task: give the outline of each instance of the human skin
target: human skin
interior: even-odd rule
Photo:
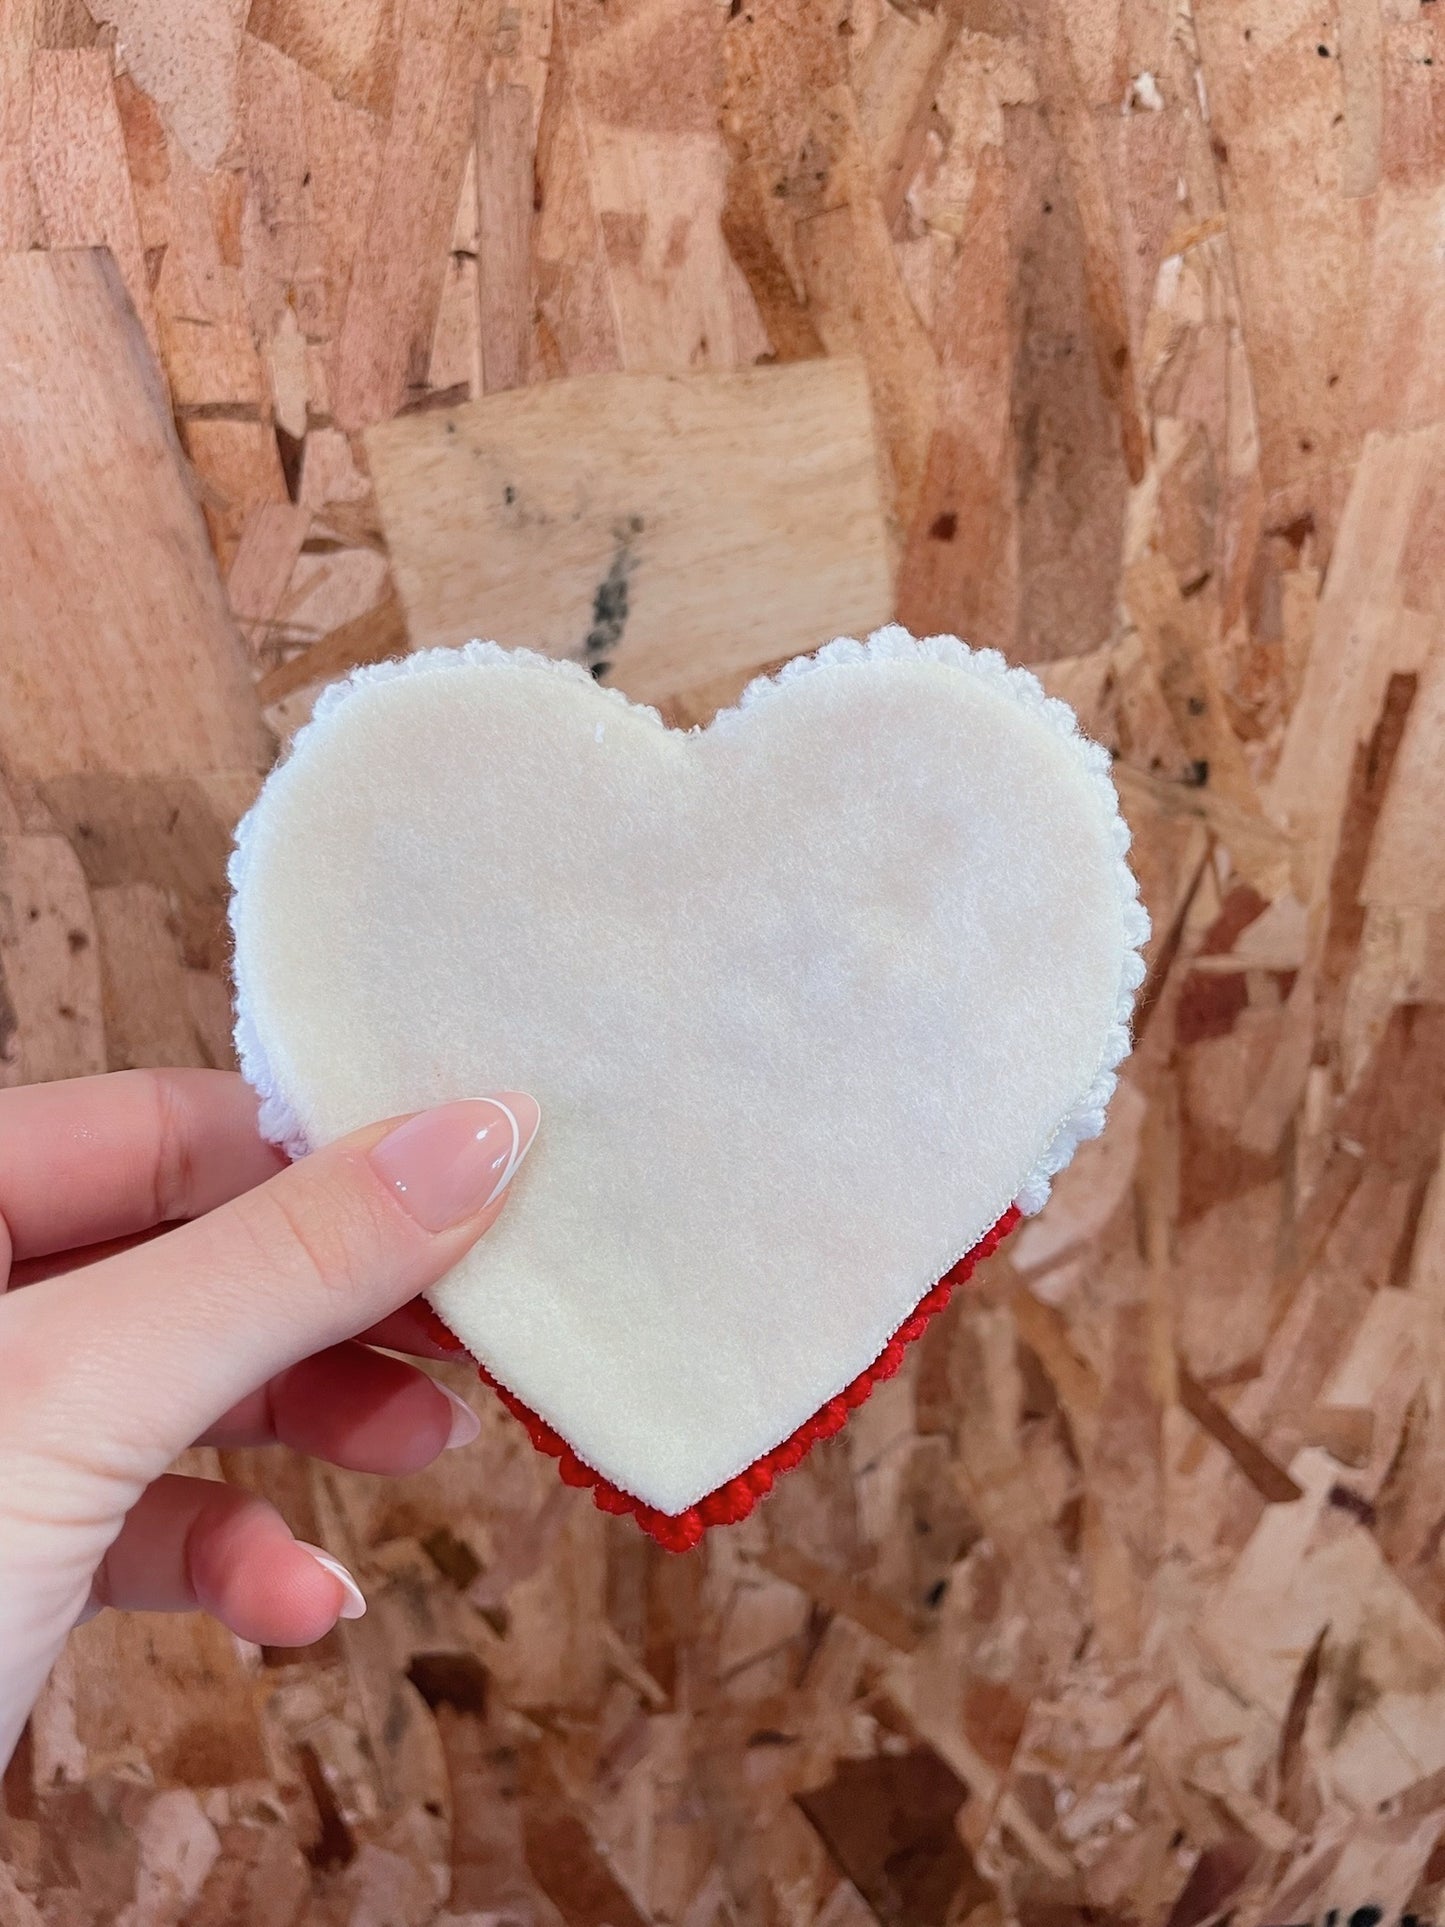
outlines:
[[[508,1184],[538,1128],[535,1102],[509,1091],[377,1124],[291,1165],[256,1132],[256,1101],[239,1078],[218,1071],[134,1071],[0,1092],[0,1763],[7,1761],[43,1682],[73,1625],[101,1609],[208,1611],[239,1636],[264,1645],[302,1646],[365,1608],[357,1584],[328,1553],[299,1541],[268,1502],[221,1483],[167,1471],[187,1446],[283,1446],[354,1470],[403,1475],[476,1436],[478,1421],[457,1397],[395,1351],[438,1360],[456,1354],[416,1297],[452,1267],[502,1212]]]

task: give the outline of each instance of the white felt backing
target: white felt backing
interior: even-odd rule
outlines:
[[[327,693],[242,828],[233,867],[239,1048],[271,1134],[300,1150],[376,1118],[510,1086],[536,1095],[543,1125],[500,1224],[432,1294],[439,1313],[488,1367],[612,1483],[667,1512],[677,1513],[769,1451],[871,1362],[920,1297],[1017,1200],[1034,1210],[1079,1140],[1101,1128],[1147,936],[1106,759],[1032,677],[946,637],[919,643],[895,628],[791,664],[703,731],[681,736],[569,665],[480,643],[365,670]]]

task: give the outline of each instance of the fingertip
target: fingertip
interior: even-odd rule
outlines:
[[[535,1100],[525,1093],[507,1091],[479,1098],[455,1100],[409,1116],[364,1153],[390,1198],[424,1231],[432,1236],[469,1227],[472,1238],[487,1228],[535,1138],[541,1111]]]
[[[300,1648],[313,1644],[334,1629],[339,1619],[357,1619],[365,1610],[364,1597],[344,1566],[319,1550],[294,1539],[283,1548],[278,1548],[263,1568],[232,1572],[219,1600],[209,1609],[237,1636],[265,1646]]]
[[[367,1612],[367,1603],[359,1586],[347,1568],[331,1554],[310,1542],[295,1541],[298,1549],[310,1555],[315,1564],[335,1583],[340,1595],[337,1614],[341,1619],[353,1621],[362,1617]]]
[[[197,1603],[241,1639],[264,1646],[303,1647],[321,1639],[343,1617],[359,1617],[366,1603],[350,1574],[330,1554],[295,1539],[279,1514],[269,1507],[254,1506],[237,1515],[233,1531],[218,1530],[198,1535],[191,1561],[191,1578]]]
[[[351,1343],[318,1353],[273,1381],[268,1404],[276,1442],[351,1470],[397,1477],[421,1471],[446,1450],[475,1438],[481,1423],[447,1387],[414,1364]]]

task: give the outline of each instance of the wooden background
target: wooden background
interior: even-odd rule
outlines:
[[[245,0],[0,0],[0,1071],[15,1082],[145,1062],[229,1062],[222,870],[231,824],[324,679],[460,625],[567,650],[692,722],[762,664],[893,611],[1034,664],[1113,748],[1156,935],[1134,1057],[1105,1137],[870,1404],[745,1526],[673,1559],[564,1489],[489,1399],[479,1446],[391,1486],[244,1454],[211,1469],[257,1485],[361,1575],[372,1610],[306,1654],[247,1649],[205,1622],[101,1618],[77,1636],[6,1779],[0,1816],[0,1918],[7,1927],[661,1927],[1350,1922],[1445,1914],[1445,1203],[1437,1178],[1445,1074],[1445,33],[1435,0]]]

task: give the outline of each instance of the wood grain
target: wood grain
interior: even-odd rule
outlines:
[[[866,382],[857,363],[823,360],[781,368],[687,377],[599,376],[538,386],[391,423],[370,433],[366,443],[395,575],[415,645],[452,645],[480,636],[576,660],[639,702],[685,695],[701,663],[710,678],[745,676],[832,636],[888,619],[891,593]]]

